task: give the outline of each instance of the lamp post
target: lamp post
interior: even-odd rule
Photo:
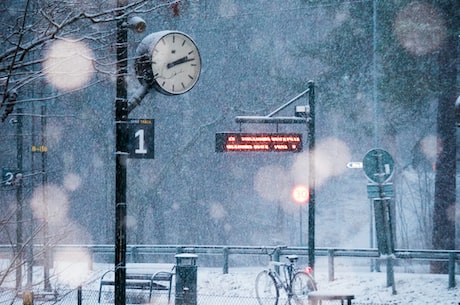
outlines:
[[[128,115],[135,107],[139,105],[142,99],[152,87],[166,95],[178,95],[188,92],[196,83],[201,71],[201,58],[197,47],[191,38],[182,32],[174,31],[163,31],[151,34],[145,37],[138,48],[139,57],[136,64],[136,71],[142,87],[132,99],[128,101],[126,81],[128,52],[127,47],[127,32],[129,28],[140,34],[146,27],[145,21],[138,17],[134,17],[128,20],[125,10],[129,0],[117,0],[117,9],[116,16],[117,20],[116,45],[116,75],[115,121],[116,129],[116,167],[115,196],[116,203],[115,244],[115,305],[126,305],[126,224],[127,208],[126,199],[127,177],[127,160],[129,156],[128,145],[129,138],[128,133]],[[143,55],[139,48],[147,53]]]
[[[116,16],[117,20],[116,43],[116,88],[115,107],[116,157],[115,176],[115,250],[115,305],[126,305],[126,251],[127,241],[126,226],[127,206],[126,201],[127,179],[128,142],[129,138],[128,133],[128,115],[131,110],[129,106],[126,78],[128,70],[128,29],[131,29],[137,33],[142,33],[146,28],[146,22],[141,18],[136,16],[128,20],[125,9],[128,4],[129,0],[117,0],[117,7]],[[136,99],[137,103],[146,95],[149,89],[145,87]]]

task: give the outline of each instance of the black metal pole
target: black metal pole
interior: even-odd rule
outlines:
[[[48,219],[49,215],[48,210],[49,208],[47,200],[47,195],[46,193],[48,181],[47,172],[47,156],[46,147],[47,143],[46,132],[47,125],[46,114],[46,106],[42,104],[41,109],[41,143],[40,147],[42,162],[42,193],[44,216],[43,230],[44,260],[44,291],[51,291],[50,274],[50,249],[49,228],[49,224]]]
[[[80,284],[77,289],[77,305],[82,305],[82,287]]]
[[[115,116],[116,134],[116,174],[115,189],[116,211],[115,229],[116,233],[115,240],[115,305],[126,305],[126,271],[125,267],[126,263],[126,199],[127,177],[126,169],[128,152],[127,147],[127,127],[128,111],[127,88],[125,80],[125,76],[127,73],[127,29],[125,25],[128,18],[124,15],[125,11],[123,8],[128,4],[128,0],[117,0],[117,35],[116,56],[117,56],[116,67],[117,72],[116,83]]]
[[[23,250],[23,204],[22,193],[23,189],[22,184],[22,179],[18,179],[15,181],[16,187],[16,192],[17,208],[16,215],[17,221],[16,236],[17,240],[16,249],[17,260],[16,273],[16,287],[17,291],[22,291],[22,277],[23,257],[24,259]],[[18,116],[17,117],[17,174],[22,175],[23,171],[23,119],[22,115],[23,109],[17,109]]]
[[[315,140],[315,95],[314,84],[313,80],[308,82],[309,94],[309,116],[307,124],[308,124],[309,164],[309,184],[310,194],[308,206],[308,247],[309,265],[314,271],[315,257],[315,160],[314,156]]]

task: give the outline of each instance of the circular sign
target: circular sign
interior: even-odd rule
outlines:
[[[363,159],[363,168],[366,176],[370,180],[376,183],[384,183],[388,181],[392,177],[394,170],[394,163],[393,159],[390,154],[386,151],[382,149],[373,149],[366,153]]]
[[[307,186],[303,185],[298,185],[294,187],[292,193],[292,198],[296,203],[303,204],[307,203],[309,200],[309,190]]]

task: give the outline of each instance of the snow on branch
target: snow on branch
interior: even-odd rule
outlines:
[[[114,23],[133,14],[145,14],[163,8],[169,8],[173,5],[185,2],[184,0],[164,1],[160,3],[147,0],[125,1],[128,3],[123,7],[112,7],[112,2],[97,3],[91,2],[79,4],[56,1],[45,1],[35,4],[34,8],[30,10],[28,0],[21,16],[15,16],[4,19],[4,23],[11,23],[11,26],[5,26],[1,37],[12,46],[0,50],[0,78],[5,80],[0,91],[1,99],[0,108],[10,106],[7,112],[11,111],[15,103],[8,103],[7,99],[11,96],[9,92],[13,90],[17,93],[20,88],[44,76],[41,65],[44,61],[42,53],[52,41],[66,39],[70,37],[75,40],[87,40],[101,45],[100,49],[110,49],[114,41],[115,28]],[[0,12],[0,16],[6,12]],[[107,52],[102,55],[106,56]]]

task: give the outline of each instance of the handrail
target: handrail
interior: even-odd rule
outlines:
[[[224,250],[231,254],[243,254],[261,255],[268,254],[280,246],[247,246],[225,245],[127,245],[127,252],[136,252],[136,254],[173,254],[178,252],[183,253],[210,254],[221,254]],[[395,249],[395,257],[401,259],[441,260],[448,260],[451,254],[456,254],[458,260],[460,260],[460,250],[429,250],[421,249],[417,250],[411,249]],[[375,248],[345,248],[319,247],[315,249],[315,254],[319,256],[328,256],[330,251],[333,251],[334,256],[379,258],[378,250]],[[103,244],[99,245],[79,244],[67,244],[65,245],[55,245],[51,247],[55,250],[68,251],[72,251],[80,249],[86,249],[95,254],[110,253],[114,251],[114,245]],[[300,256],[308,256],[308,247],[295,247],[283,246],[280,250],[282,254],[296,254]],[[14,249],[14,245],[0,245],[0,252],[9,252]],[[39,248],[44,245],[36,244],[33,246]]]
[[[247,246],[225,245],[127,245],[127,253],[146,254],[166,254],[185,253],[208,254],[221,254],[226,251],[230,254],[267,255],[280,246]],[[452,254],[455,254],[456,260],[460,260],[460,250],[433,250],[395,249],[395,257],[399,259],[441,260],[448,260]],[[319,256],[328,256],[331,250],[335,257],[356,257],[379,258],[379,254],[377,248],[345,248],[319,247],[315,249],[315,254]],[[102,254],[114,252],[114,245],[103,244],[99,245],[79,244],[67,244],[65,245],[54,245],[52,249],[63,251],[72,251],[80,249],[85,249],[89,250],[94,254]],[[280,250],[282,255],[295,254],[302,256],[308,256],[308,247],[295,247],[283,246]],[[14,249],[14,245],[0,245],[0,252],[9,252]],[[42,248],[41,244],[35,244],[34,247]]]

